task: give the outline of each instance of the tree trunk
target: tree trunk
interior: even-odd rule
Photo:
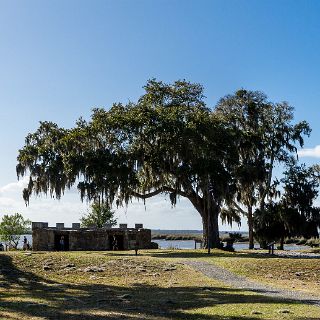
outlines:
[[[281,236],[280,241],[279,250],[284,250],[284,236]]]
[[[249,238],[249,249],[254,249],[254,244],[253,227],[253,219],[252,206],[248,206],[248,222]]]
[[[219,228],[218,224],[219,210],[216,209],[218,208],[212,208],[211,212],[205,212],[202,216],[203,228],[204,248],[208,249],[209,248],[220,248]]]
[[[203,238],[204,242],[202,247],[206,249],[211,248],[220,248],[219,230],[218,221],[219,216],[220,212],[220,206],[215,203],[213,199],[203,198],[197,197],[194,192],[194,196],[188,197],[194,207],[199,213],[202,219],[203,229]]]

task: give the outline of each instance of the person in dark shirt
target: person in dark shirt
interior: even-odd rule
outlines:
[[[23,243],[23,250],[27,250],[27,244],[28,242],[26,236],[24,236]]]

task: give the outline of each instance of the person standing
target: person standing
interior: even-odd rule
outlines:
[[[112,248],[113,246],[113,251],[117,251],[118,249],[118,245],[117,240],[115,234],[113,237]]]
[[[26,251],[27,249],[27,244],[28,242],[26,236],[24,236],[23,243],[23,250]]]
[[[60,239],[60,250],[63,251],[65,250],[65,242],[63,234]]]

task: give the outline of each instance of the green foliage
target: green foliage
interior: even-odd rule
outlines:
[[[82,227],[90,227],[94,226],[95,227],[102,228],[105,224],[109,224],[113,226],[117,224],[117,220],[114,217],[114,213],[106,203],[94,202],[91,206],[91,210],[88,214],[83,216],[81,219],[81,223]]]
[[[293,125],[293,108],[284,102],[280,103],[273,103],[269,101],[264,93],[257,91],[238,90],[234,95],[229,95],[221,99],[217,107],[217,112],[228,119],[229,126],[239,132],[238,146],[239,158],[239,164],[235,172],[235,177],[237,189],[234,199],[228,202],[228,206],[224,210],[224,215],[225,219],[232,219],[238,221],[241,214],[248,218],[250,244],[253,248],[253,208],[257,206],[263,211],[267,199],[276,196],[276,191],[273,178],[273,170],[276,163],[286,163],[296,155],[296,145],[303,146],[303,135],[309,135],[311,130],[305,121]]]
[[[293,236],[294,232],[290,233],[290,228],[293,232],[293,225],[288,223],[291,219],[295,224],[300,222],[294,218],[299,218],[299,216],[295,210],[288,210],[278,203],[268,203],[263,210],[259,209],[255,210],[254,224],[255,236],[256,240],[258,240],[260,244],[265,244],[269,243],[273,241],[279,241],[281,238]]]
[[[220,100],[215,110],[208,108],[204,101],[203,89],[201,85],[183,81],[177,81],[172,84],[166,84],[160,81],[149,80],[144,88],[145,92],[137,101],[126,104],[117,103],[106,109],[94,109],[89,122],[79,119],[73,128],[66,130],[50,122],[41,122],[37,132],[27,135],[24,147],[19,151],[17,170],[18,177],[30,174],[29,184],[23,192],[24,199],[28,203],[31,195],[44,193],[59,199],[65,190],[77,185],[82,200],[86,199],[92,201],[100,197],[109,207],[127,205],[134,198],[145,200],[159,194],[167,194],[173,207],[180,196],[188,198],[202,218],[205,239],[215,246],[219,246],[218,220],[219,214],[227,224],[236,221],[239,225],[241,214],[247,215],[249,222],[249,230],[252,237],[252,207],[258,206],[263,210],[267,197],[275,194],[276,189],[273,183],[273,169],[276,162],[288,162],[296,152],[296,144],[303,145],[303,135],[311,133],[307,122],[293,123],[293,108],[286,103],[271,103],[262,92],[241,90]]]
[[[12,215],[4,215],[1,222],[0,223],[0,239],[5,242],[10,246],[17,248],[18,243],[21,235],[26,233],[29,226],[30,226],[31,222],[30,220],[25,220],[21,214],[17,213],[16,213]]]
[[[242,234],[238,232],[232,232],[234,233],[229,233],[229,237],[230,239],[234,239],[234,241],[242,241],[244,238]]]
[[[319,237],[318,229],[320,226],[320,208],[315,206],[314,203],[318,196],[319,192],[319,179],[317,167],[307,167],[304,165],[299,166],[294,164],[288,168],[282,181],[284,185],[284,192],[282,201],[284,206],[292,210],[296,210],[299,215],[300,219],[299,227],[296,235],[306,237],[304,238]]]
[[[29,172],[31,181],[22,195],[27,203],[32,194],[48,193],[53,197],[60,198],[66,190],[76,183],[82,199],[93,200],[100,196],[109,205],[127,205],[132,198],[146,199],[161,193],[167,193],[174,207],[178,196],[187,197],[199,212],[203,220],[205,231],[208,226],[208,216],[212,215],[211,223],[218,241],[218,217],[223,200],[232,195],[232,170],[237,161],[237,151],[235,142],[238,136],[236,130],[228,128],[227,123],[223,118],[205,106],[202,86],[184,81],[177,81],[170,85],[150,79],[145,88],[145,94],[135,103],[131,102],[126,105],[116,103],[108,110],[95,108],[89,123],[80,119],[72,129],[65,130],[50,122],[42,122],[36,132],[27,136],[25,146],[19,151],[17,173],[19,178]]]
[[[307,168],[304,165],[298,166],[293,163],[288,168],[283,179],[280,181],[284,184],[282,197],[278,203],[269,202],[263,210],[257,209],[255,213],[254,225],[256,238],[260,241],[276,241],[285,237],[296,237],[303,236],[304,238],[319,237],[318,229],[320,226],[320,208],[314,206],[314,202],[318,195],[319,181],[318,176],[314,167]]]

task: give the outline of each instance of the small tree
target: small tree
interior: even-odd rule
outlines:
[[[260,248],[267,248],[267,243],[274,241],[279,241],[280,243],[279,249],[284,250],[284,238],[287,237],[297,236],[299,227],[303,222],[301,217],[296,209],[292,208],[288,208],[281,202],[276,203],[270,202],[265,206],[264,210],[258,209],[255,212],[254,226],[255,232],[255,236],[256,240],[260,243]]]
[[[17,248],[20,238],[21,235],[26,233],[31,223],[31,221],[29,220],[25,220],[21,214],[17,213],[16,213],[12,215],[4,215],[1,222],[0,223],[0,239],[6,243],[8,245],[12,247]]]
[[[318,195],[319,182],[318,169],[315,167],[308,168],[304,165],[299,166],[294,163],[289,165],[287,170],[284,174],[284,178],[280,180],[284,184],[282,197],[278,203],[269,202],[262,210],[258,208],[255,212],[254,226],[255,232],[255,236],[262,246],[271,241],[280,241],[280,249],[284,250],[284,237],[302,236],[306,238],[319,237],[318,229],[320,226],[320,208],[313,205]]]
[[[94,226],[100,228],[104,226],[104,224],[109,224],[113,226],[117,224],[117,219],[114,218],[114,216],[115,212],[111,210],[107,203],[102,202],[102,203],[95,201],[91,206],[91,211],[87,213],[89,214],[83,216],[80,220],[83,227],[89,227]]]

